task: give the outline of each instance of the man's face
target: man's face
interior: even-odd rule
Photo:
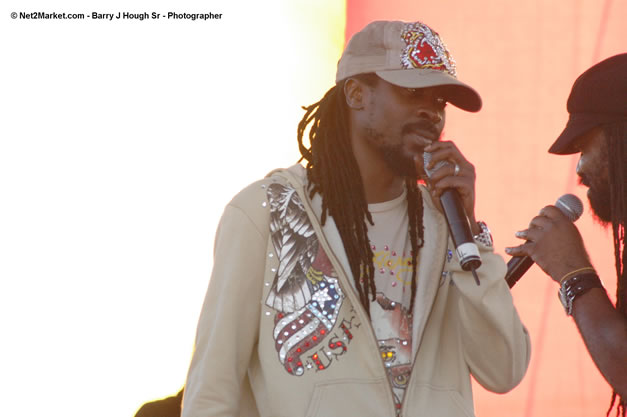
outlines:
[[[599,126],[580,136],[576,141],[575,146],[580,153],[580,157],[577,167],[577,174],[579,175],[581,183],[589,188],[587,194],[591,208],[597,218],[604,224],[611,222],[611,206],[609,180],[607,145],[603,131]]]
[[[414,162],[414,156],[419,155],[421,161],[424,148],[431,142],[439,140],[445,121],[445,110],[446,102],[442,97],[440,88],[434,87],[418,89],[410,89],[396,86],[383,80],[379,80],[373,87],[365,87],[371,89],[364,103],[364,110],[361,114],[360,123],[361,135],[370,147],[383,158],[390,171],[400,176],[416,176],[416,170]]]

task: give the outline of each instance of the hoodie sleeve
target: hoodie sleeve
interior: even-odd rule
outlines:
[[[482,259],[482,265],[477,271],[481,285],[476,284],[471,272],[462,270],[457,262],[452,262],[452,279],[459,292],[459,306],[464,355],[472,374],[483,387],[493,392],[504,393],[514,388],[524,378],[530,359],[530,340],[528,332],[522,323],[515,307],[508,285],[504,279],[506,268],[504,261],[499,255],[494,254],[491,248],[477,242]]]
[[[186,382],[183,405],[182,417],[231,417],[239,415],[242,392],[246,388],[245,381],[250,359],[257,342],[260,306],[267,242],[267,226],[263,227],[262,195],[254,195],[259,201],[259,210],[245,211],[232,203],[226,207],[217,231],[214,250],[214,264],[208,289],[200,315],[195,343],[195,348]]]

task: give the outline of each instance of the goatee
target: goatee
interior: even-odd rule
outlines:
[[[410,177],[416,177],[417,175],[413,159],[411,159],[403,152],[402,145],[382,145],[381,149],[385,161],[391,171],[401,176]]]
[[[584,175],[579,182],[589,187],[587,194],[591,209],[594,217],[598,222],[604,226],[608,226],[612,219],[611,191],[610,193],[609,183],[602,182],[592,184]]]

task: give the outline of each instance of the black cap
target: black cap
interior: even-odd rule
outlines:
[[[578,152],[572,146],[576,138],[597,126],[627,119],[627,52],[609,58],[591,67],[578,77],[574,84],[567,102],[567,109],[570,115],[569,119],[565,128],[549,150],[550,153],[559,154],[570,154]]]

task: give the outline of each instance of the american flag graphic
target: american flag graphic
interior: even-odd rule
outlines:
[[[318,285],[319,289],[314,294],[310,303],[299,311],[286,315],[279,313],[275,315],[274,340],[280,361],[288,372],[297,375],[303,375],[305,368],[302,358],[305,354],[315,348],[334,327],[342,304],[343,295],[336,278],[326,278]],[[320,370],[325,368],[321,363],[316,366]],[[314,363],[318,362],[313,358]]]

